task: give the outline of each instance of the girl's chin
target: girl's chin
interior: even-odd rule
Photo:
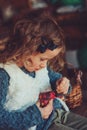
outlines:
[[[41,69],[30,68],[26,69],[30,72],[32,72],[40,70]]]
[[[32,72],[34,72],[36,70],[32,68],[27,68],[27,71]]]
[[[36,70],[32,69],[27,70],[30,72],[34,72]]]

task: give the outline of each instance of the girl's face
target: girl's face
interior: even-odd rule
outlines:
[[[55,49],[52,51],[48,49],[43,53],[37,53],[33,54],[28,57],[22,59],[22,66],[26,67],[24,68],[26,69],[30,72],[37,71],[45,67],[46,67],[47,63],[50,59],[55,58],[55,56],[56,56],[60,53],[61,49],[57,48],[58,49]]]

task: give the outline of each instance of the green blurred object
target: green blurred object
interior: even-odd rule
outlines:
[[[84,1],[85,0],[61,0],[61,4],[64,5],[83,5]]]
[[[59,0],[49,0],[50,3],[54,5],[55,4],[59,2]]]
[[[81,69],[87,69],[87,42],[85,46],[84,44],[84,48],[83,46],[82,48],[78,50],[77,54],[78,62],[80,66]]]
[[[51,3],[55,4],[58,0],[50,0]]]

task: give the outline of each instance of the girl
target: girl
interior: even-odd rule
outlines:
[[[53,130],[54,128],[54,123],[59,125],[57,126],[56,124],[55,130],[59,130],[58,129],[62,130],[66,128],[66,130],[73,130],[77,129],[86,130],[87,128],[87,119],[76,116],[77,124],[77,125],[73,125],[73,123],[69,124],[72,122],[72,118],[69,123],[68,121],[68,116],[65,115],[71,115],[69,111],[65,111],[68,110],[66,106],[61,99],[55,99],[50,100],[46,107],[40,107],[39,94],[46,91],[50,90],[54,90],[56,88],[57,93],[61,93],[65,94],[69,93],[70,89],[69,80],[65,77],[63,77],[59,85],[58,81],[63,76],[59,73],[54,72],[49,66],[59,68],[63,66],[63,55],[65,50],[63,33],[61,29],[53,18],[49,17],[49,18],[45,17],[43,18],[39,17],[36,19],[37,18],[33,18],[31,19],[27,18],[20,20],[15,24],[14,28],[10,37],[11,37],[8,43],[6,44],[4,49],[0,51],[0,129],[9,130]],[[82,123],[85,124],[84,129],[83,126],[81,128]],[[82,120],[81,126],[80,124],[78,125],[78,122],[81,122]],[[68,125],[65,128],[64,125]],[[65,120],[66,118],[67,116],[67,120]]]

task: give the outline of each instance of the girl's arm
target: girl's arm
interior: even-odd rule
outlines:
[[[60,79],[61,77],[62,79],[62,74],[55,72],[51,69],[48,67],[47,70],[48,68],[48,73],[51,85],[52,89],[55,90],[56,85],[56,81]]]
[[[8,92],[9,81],[10,77],[9,76],[5,71],[4,69],[0,69],[0,128],[5,128],[7,127],[16,129],[20,130],[28,128],[38,124],[43,121],[42,116],[41,118],[41,114],[38,108],[34,103],[34,105],[27,108],[26,110],[22,111],[13,111],[9,112],[8,110],[5,110],[4,105],[6,100],[7,90]]]
[[[49,76],[52,89],[55,90],[57,86],[56,85],[57,81],[62,78],[62,74],[61,74],[57,72],[55,72],[48,67],[48,74]],[[67,94],[69,94],[71,92],[72,88],[71,84],[70,83]]]

